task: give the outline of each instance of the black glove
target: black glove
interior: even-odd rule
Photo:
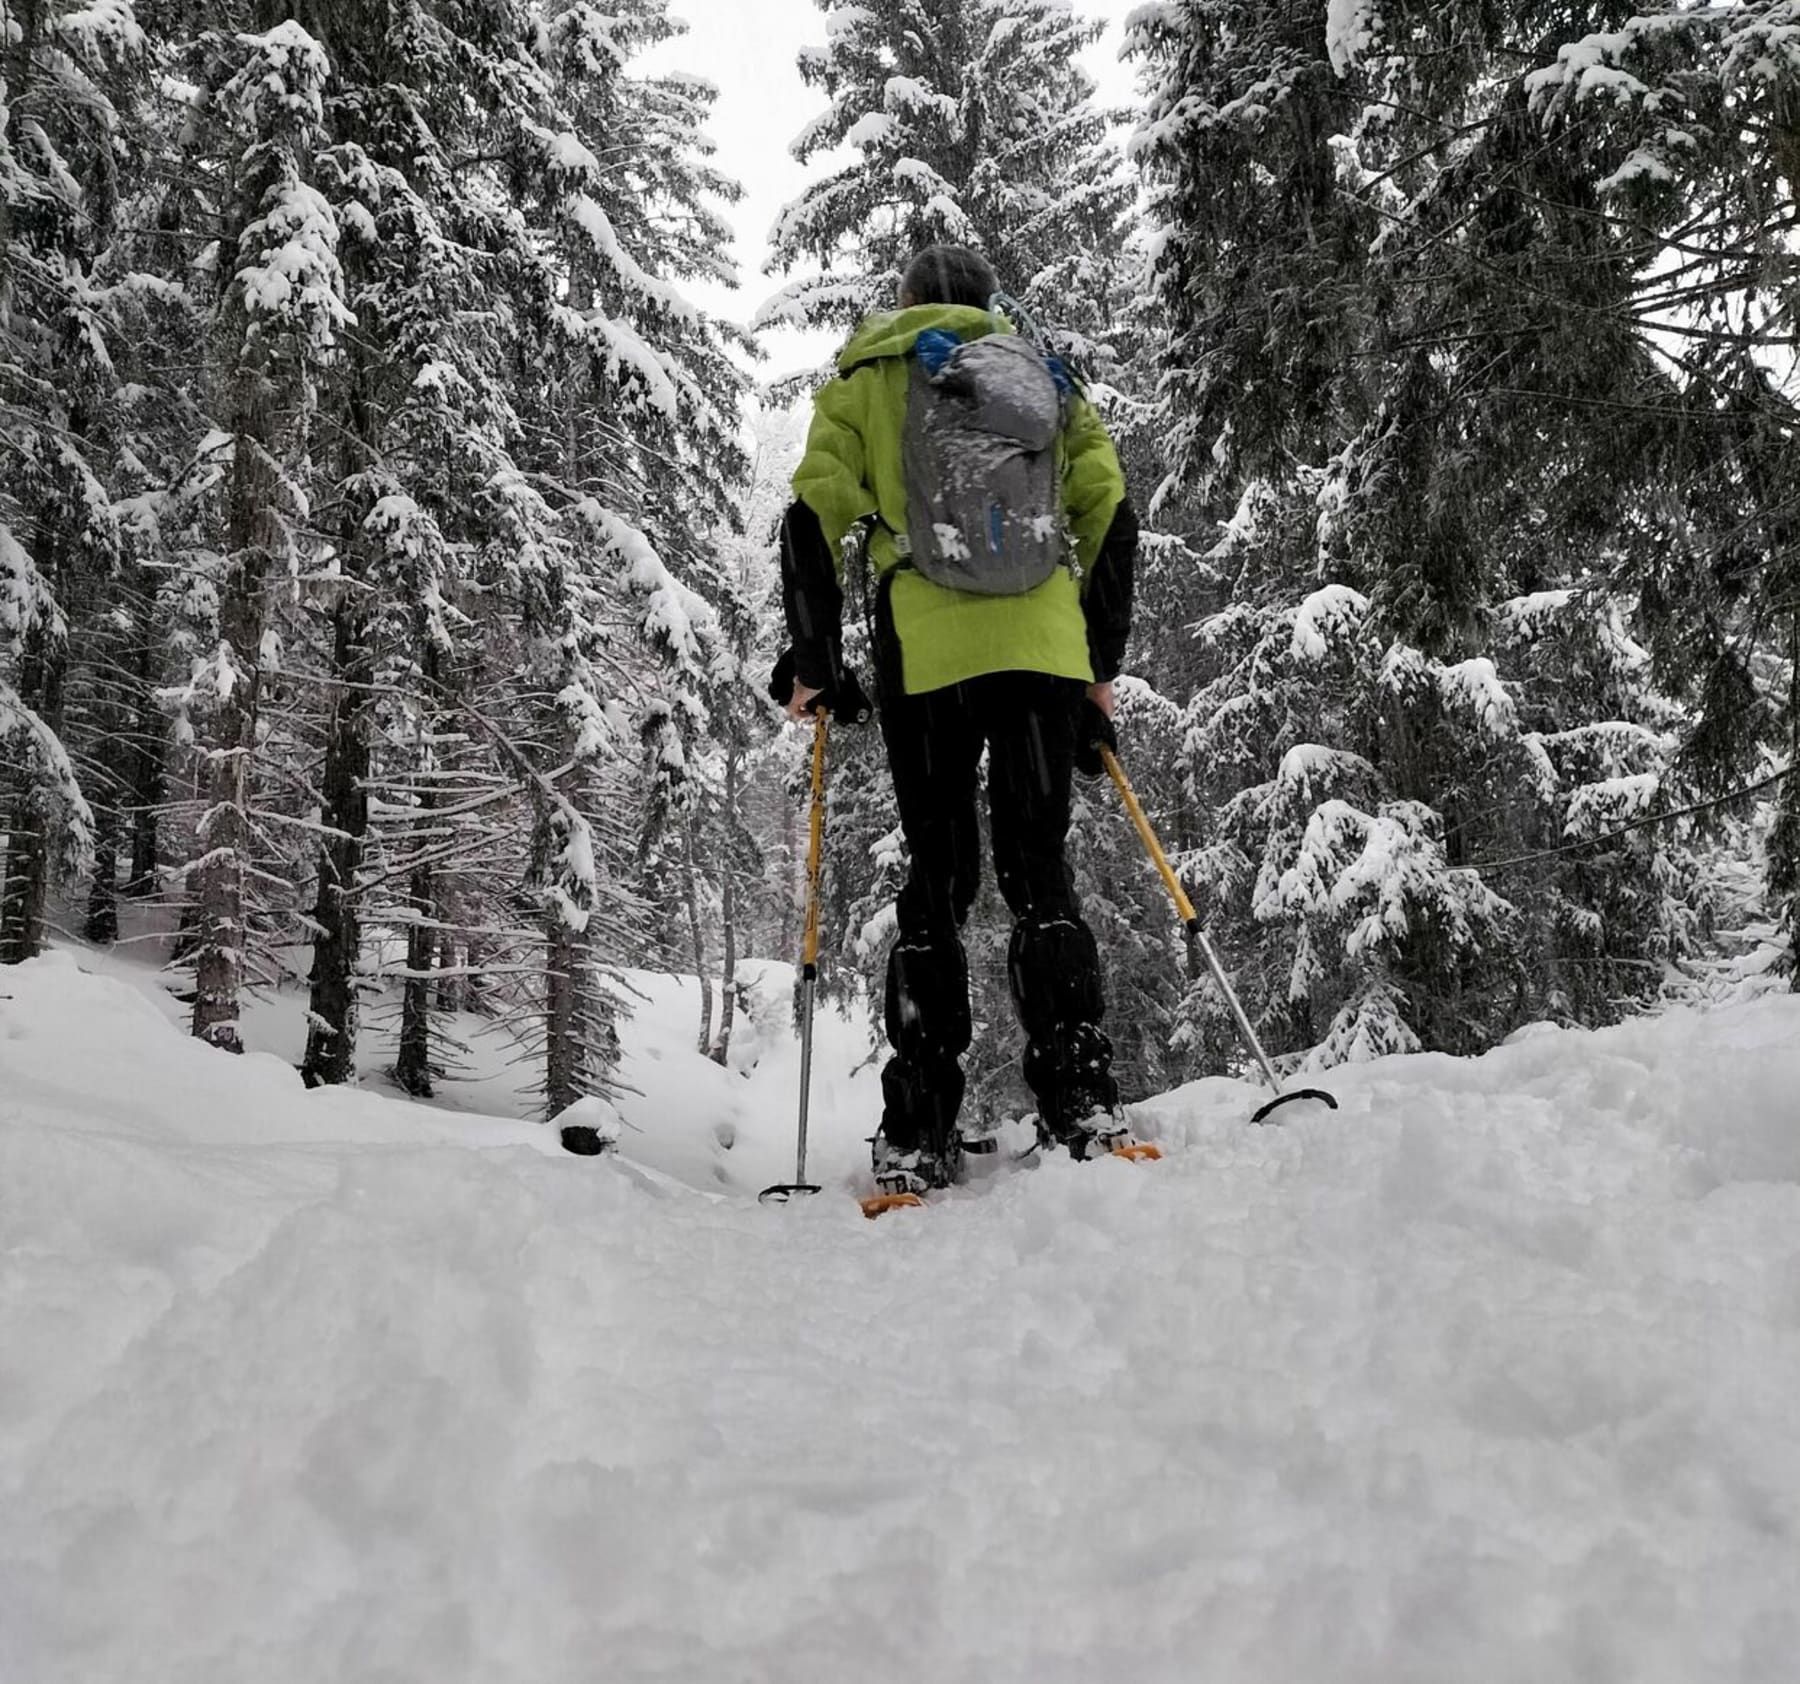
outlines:
[[[807,705],[806,712],[822,709],[836,719],[849,724],[864,724],[873,714],[873,705],[853,669],[846,664],[837,664],[835,675]],[[768,693],[777,704],[785,709],[792,697],[797,677],[797,665],[794,651],[790,648],[781,654],[771,674]]]
[[[768,694],[777,705],[785,709],[792,696],[796,674],[796,657],[791,647],[781,653],[772,671],[768,686]]]
[[[1076,713],[1076,738],[1074,765],[1083,775],[1096,778],[1106,772],[1099,750],[1102,745],[1117,755],[1118,741],[1114,723],[1092,698],[1084,695]]]

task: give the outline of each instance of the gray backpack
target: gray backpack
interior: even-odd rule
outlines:
[[[1021,336],[994,333],[957,345],[934,373],[916,356],[912,363],[902,447],[909,529],[901,552],[926,579],[960,591],[989,595],[1021,595],[1046,581],[1071,555],[1063,515],[1057,441],[1067,417],[1066,401],[1042,354]]]

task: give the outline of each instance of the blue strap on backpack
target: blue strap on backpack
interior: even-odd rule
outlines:
[[[916,358],[930,376],[936,376],[962,342],[959,335],[950,330],[933,328],[919,332],[915,342]]]

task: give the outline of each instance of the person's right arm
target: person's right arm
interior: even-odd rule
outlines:
[[[792,717],[798,717],[813,698],[835,687],[842,675],[841,622],[843,597],[831,549],[827,542],[817,513],[804,501],[796,500],[785,513],[781,526],[780,549],[783,604],[793,658],[793,688],[791,697],[781,698]]]
[[[842,641],[842,592],[838,566],[844,539],[857,522],[877,512],[876,498],[867,483],[861,412],[868,375],[859,373],[832,380],[817,393],[805,451],[791,483],[797,498],[782,521],[781,550],[784,608],[791,640],[794,664],[794,688],[787,706],[796,718],[816,695],[836,692],[843,684]]]

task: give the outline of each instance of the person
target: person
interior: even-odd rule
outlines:
[[[933,581],[909,557],[908,406],[928,344],[936,354],[1013,328],[992,306],[999,285],[987,260],[965,247],[941,245],[922,250],[906,268],[896,310],[868,315],[837,359],[838,375],[818,392],[781,539],[784,606],[792,643],[771,686],[795,719],[814,709],[859,712],[863,692],[842,658],[843,542],[863,527],[874,590],[874,659],[879,720],[910,860],[887,970],[884,1015],[891,1054],[882,1071],[883,1113],[873,1144],[874,1179],[886,1191],[918,1192],[949,1184],[959,1173],[962,1147],[956,1124],[965,1086],[960,1057],[972,1040],[967,964],[960,933],[977,894],[981,854],[977,807],[979,760],[986,747],[994,872],[1014,922],[1008,953],[1010,990],[1026,1039],[1022,1072],[1037,1101],[1040,1140],[1084,1159],[1129,1142],[1111,1062],[1097,942],[1083,918],[1065,850],[1075,764],[1099,773],[1098,741],[1112,742],[1113,686],[1128,635],[1138,530],[1115,449],[1097,413],[1056,359],[1041,358],[1062,389],[1049,497],[1059,500],[1066,564],[1021,594],[982,594]]]

